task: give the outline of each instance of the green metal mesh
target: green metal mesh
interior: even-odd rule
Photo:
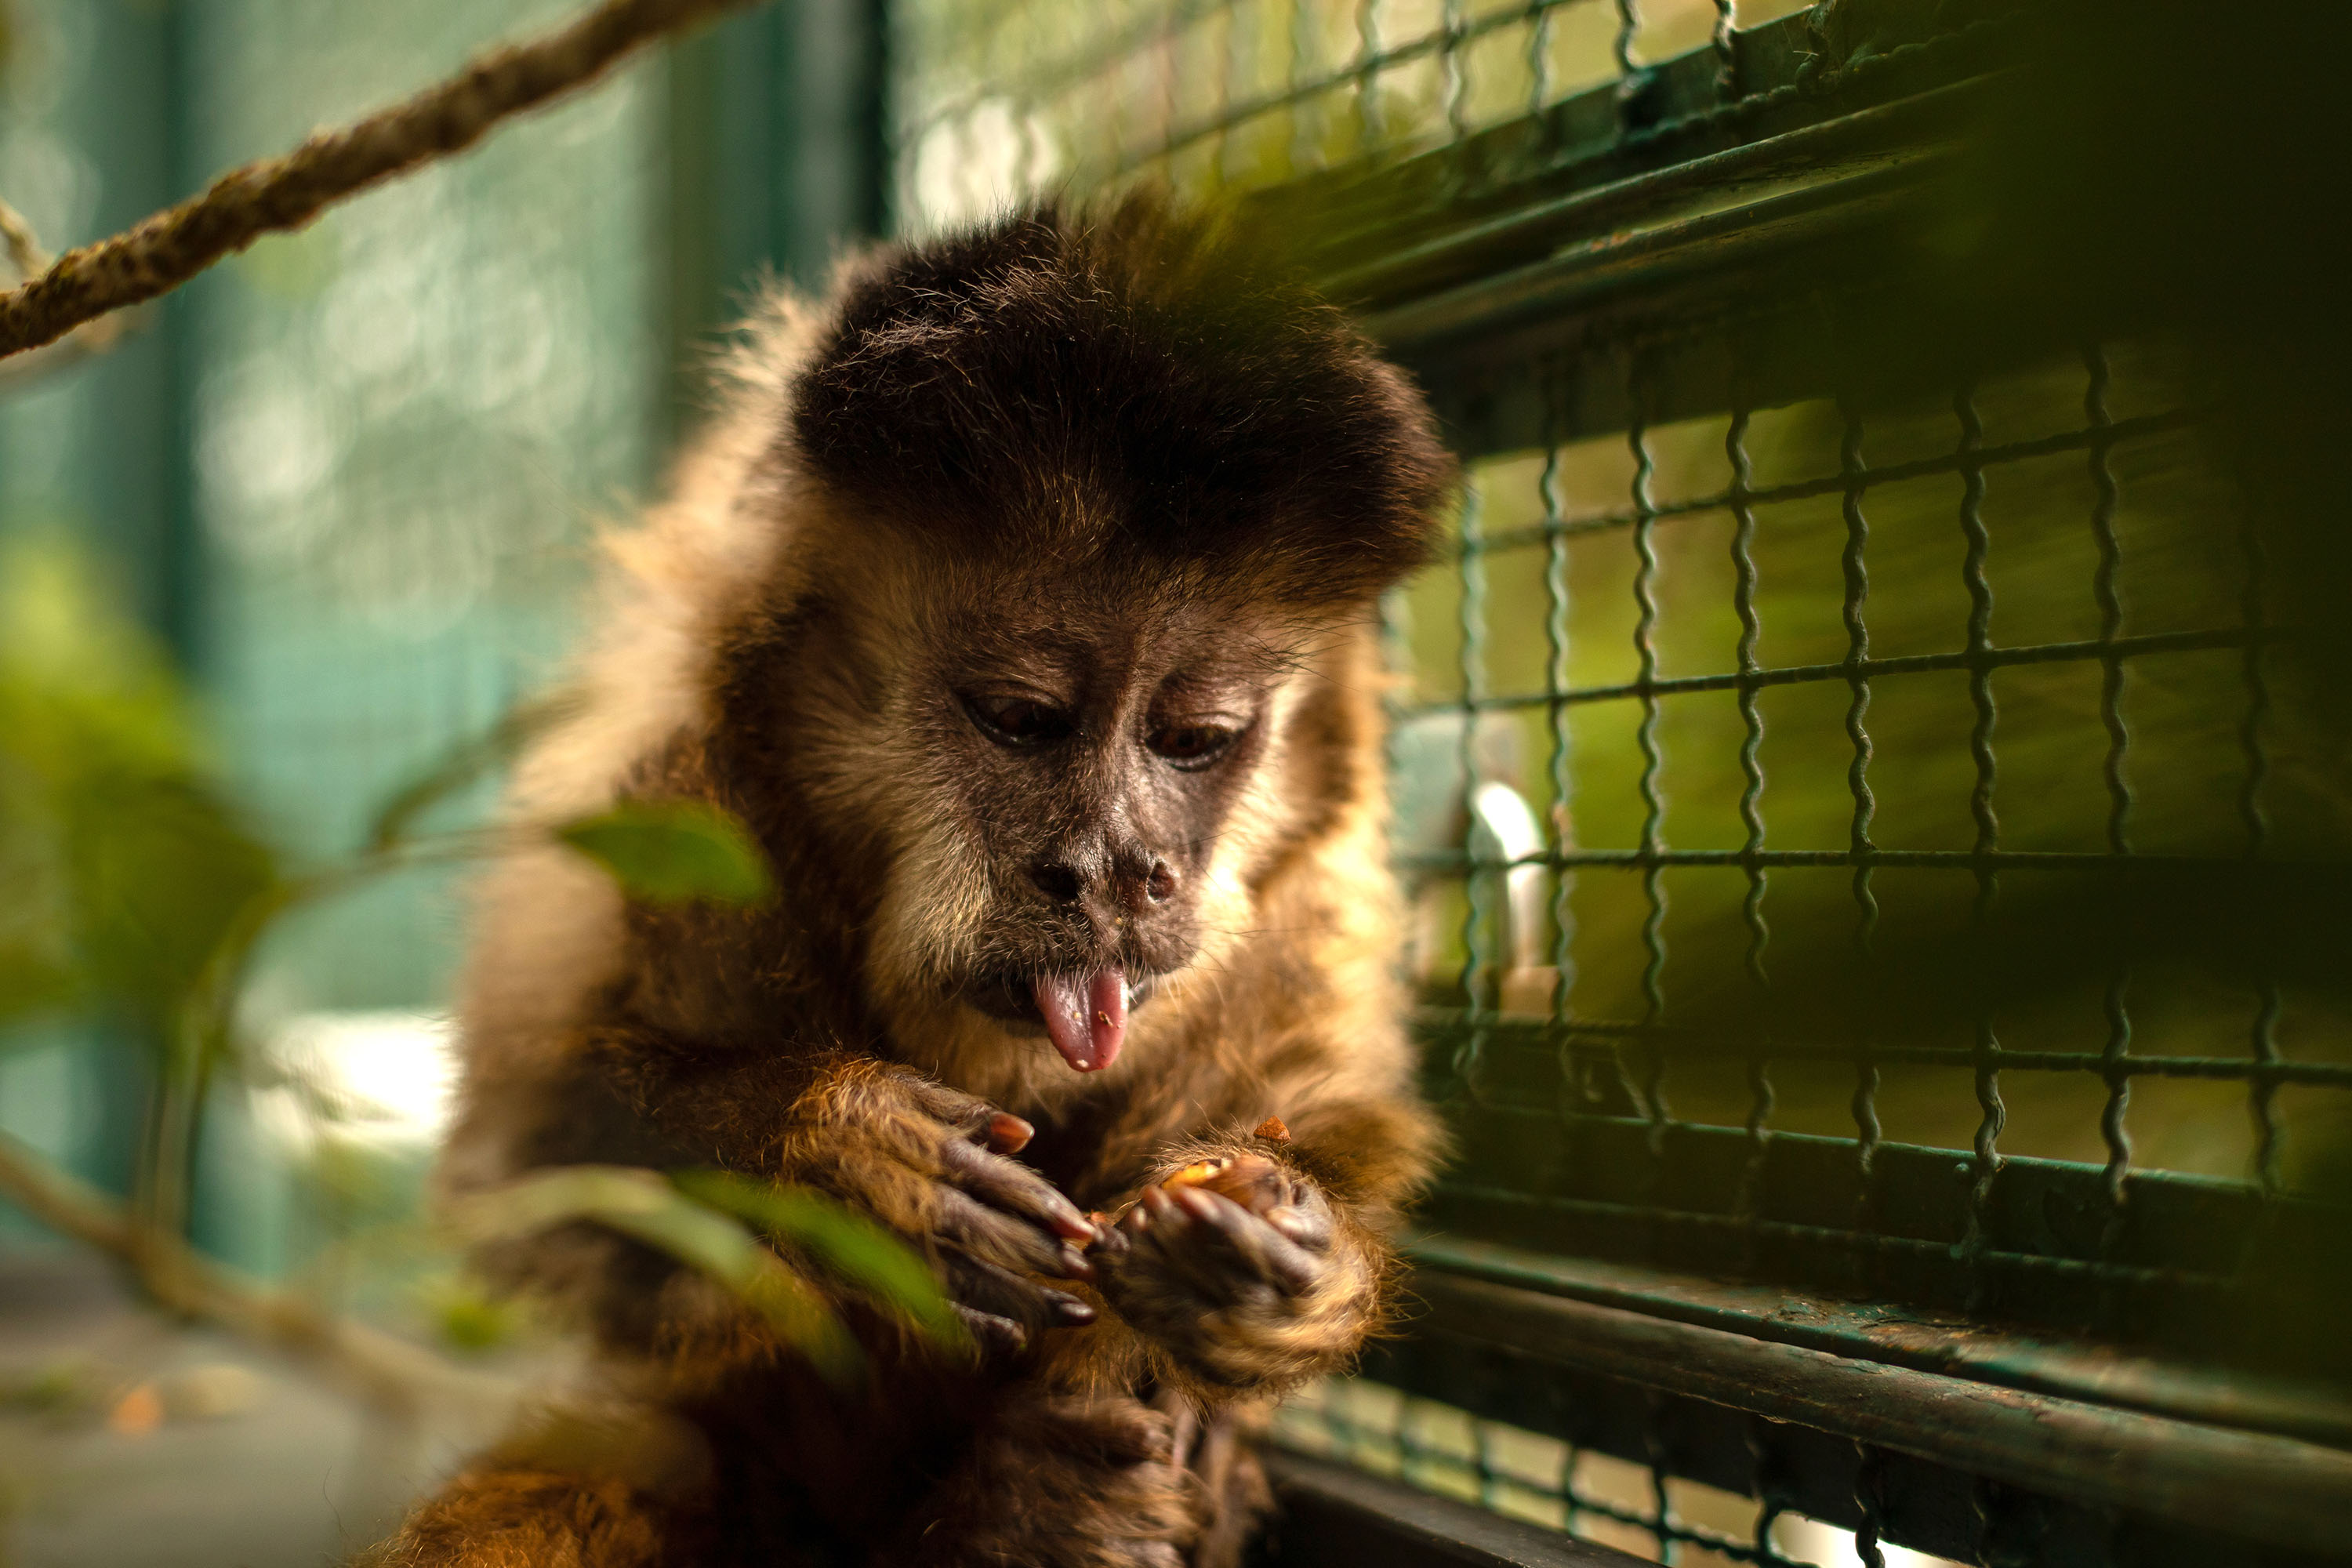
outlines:
[[[1791,1510],[1767,1487],[1750,1496],[1674,1476],[1669,1468],[1627,1459],[1362,1379],[1320,1383],[1287,1401],[1275,1415],[1275,1440],[1292,1450],[1344,1462],[1411,1486],[1484,1506],[1515,1519],[1574,1534],[1651,1561],[1670,1559],[1685,1568],[1736,1563],[1841,1565],[1871,1550],[1894,1568],[1942,1568],[1949,1560],[1881,1543],[1870,1521],[1856,1530]],[[1759,1456],[1769,1451],[1767,1432],[1757,1443]]]
[[[1060,184],[1081,189],[1153,174],[1192,189],[1264,186],[1360,158],[1436,145],[1545,110],[1573,94],[1638,75],[1645,64],[1710,44],[1729,58],[1732,25],[1750,26],[1805,9],[1804,0],[1137,0],[1084,5],[1045,0],[978,6],[966,0],[910,0],[898,7],[899,210],[917,229],[967,218],[1026,190]]]
[[[1144,175],[1296,216],[1304,248],[1426,384],[1471,468],[1448,559],[1393,597],[1395,851],[1416,910],[1410,952],[1432,1092],[1454,1122],[1459,1154],[1420,1215],[1423,1266],[1466,1268],[1492,1243],[1570,1286],[1601,1268],[1759,1283],[1936,1324],[2148,1346],[2200,1377],[2340,1362],[2325,1263],[2347,1253],[2340,1177],[2352,1133],[2352,1046],[2340,987],[2288,984],[2319,960],[2288,917],[2343,858],[2347,814],[2323,714],[2287,674],[2263,520],[2185,348],[2162,324],[1974,319],[1914,291],[1855,216],[1893,209],[1952,148],[1951,90],[2004,62],[2014,7],[1920,3],[1001,6],[916,0],[899,9],[899,210],[910,229],[951,224],[1040,185],[1094,188]],[[2267,1559],[1937,1462],[1447,1341],[1451,1321],[1286,1408],[1281,1440],[1668,1561],[1904,1561],[1904,1543],[1986,1563]]]
[[[2237,528],[2211,526],[2236,504],[2208,462],[2161,352],[2095,350],[1871,414],[1825,399],[1632,429],[1483,462],[1455,535],[1454,563],[1409,589],[1394,617],[1415,682],[1399,714],[1404,759],[1440,781],[1407,781],[1408,801],[1480,802],[1473,823],[1409,822],[1426,844],[1406,847],[1423,909],[1416,963],[1450,1086],[1475,1121],[1600,1138],[1591,1173],[1548,1142],[1550,1185],[1475,1155],[1449,1189],[1467,1205],[1538,1205],[1594,1223],[1694,1230],[1683,1256],[1750,1257],[1761,1243],[1835,1240],[1985,1273],[2097,1270],[2123,1242],[2134,1181],[2168,1172],[2270,1192],[2310,1185],[2344,1114],[2346,1022],[2315,997],[2288,1025],[2275,982],[2181,969],[2137,974],[2121,959],[2019,994],[2000,970],[2022,959],[2003,919],[2039,933],[2083,910],[2066,878],[2263,855],[2289,819],[2312,831],[2334,808],[2329,780],[2271,754],[2303,719],[2273,710],[2265,690],[2260,562]],[[2076,1256],[2000,1240],[1993,1179],[2014,1156],[2095,1166],[2108,1221]],[[1845,1149],[1851,1215],[1798,1216],[1769,1190],[1777,1141]],[[1937,1149],[1965,1198],[1938,1209],[1958,1233],[1904,1234],[1881,1187],[1881,1156],[1931,1162]],[[1703,1204],[1675,1200],[1664,1185],[1696,1163],[1720,1176]],[[1779,1003],[1784,986],[1834,994]]]

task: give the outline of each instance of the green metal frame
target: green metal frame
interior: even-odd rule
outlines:
[[[742,316],[764,278],[817,289],[844,247],[887,232],[887,16],[880,0],[814,0],[808,5],[756,7],[671,47],[667,64],[670,221],[666,235],[673,423],[707,405],[706,346]]]

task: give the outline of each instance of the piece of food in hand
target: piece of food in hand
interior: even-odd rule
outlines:
[[[1262,1214],[1285,1200],[1285,1187],[1279,1168],[1274,1162],[1257,1155],[1244,1154],[1198,1162],[1177,1172],[1161,1183],[1162,1189],[1171,1192],[1193,1186],[1222,1194],[1252,1212]]]
[[[1181,1168],[1164,1179],[1160,1184],[1165,1188],[1173,1189],[1188,1186],[1209,1184],[1233,1164],[1232,1159],[1219,1157],[1195,1162]]]

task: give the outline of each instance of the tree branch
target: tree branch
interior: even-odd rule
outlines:
[[[0,356],[36,348],[100,315],[161,295],[268,232],[299,227],[332,203],[394,174],[467,147],[499,121],[600,77],[620,58],[659,37],[748,4],[751,0],[607,0],[551,35],[478,57],[450,79],[341,130],[319,132],[283,157],[249,163],[219,178],[203,194],[149,217],[123,234],[68,252],[36,279],[0,297]]]
[[[127,1262],[157,1301],[167,1309],[216,1324],[286,1354],[324,1380],[392,1415],[413,1415],[425,1399],[436,1396],[479,1407],[509,1403],[514,1391],[508,1380],[459,1367],[423,1347],[352,1321],[328,1314],[285,1292],[272,1291],[197,1254],[178,1238],[136,1223],[119,1202],[76,1178],[9,1135],[0,1132],[0,1194],[50,1227]]]
[[[82,324],[48,346],[0,363],[0,395],[13,394],[52,374],[110,350],[128,333],[143,324],[144,311],[131,311]],[[0,199],[0,244],[19,285],[49,269],[54,260],[42,247],[32,226],[9,204]]]

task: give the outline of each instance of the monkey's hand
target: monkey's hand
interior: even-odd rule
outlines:
[[[1103,1293],[1129,1325],[1159,1343],[1183,1369],[1206,1384],[1236,1391],[1272,1391],[1332,1370],[1353,1355],[1381,1312],[1383,1250],[1380,1242],[1344,1214],[1314,1179],[1294,1166],[1265,1139],[1252,1139],[1248,1147],[1186,1165],[1145,1190],[1097,1248]]]
[[[782,1176],[831,1193],[898,1231],[931,1259],[961,1317],[984,1349],[1017,1352],[1046,1327],[1089,1322],[1095,1310],[1076,1296],[1052,1289],[1036,1277],[1094,1279],[1095,1269],[1081,1248],[1099,1239],[1097,1227],[1043,1175],[1008,1157],[1026,1144],[1033,1131],[1027,1122],[906,1068],[861,1058],[825,1074],[796,1104],[798,1126],[782,1145]]]

